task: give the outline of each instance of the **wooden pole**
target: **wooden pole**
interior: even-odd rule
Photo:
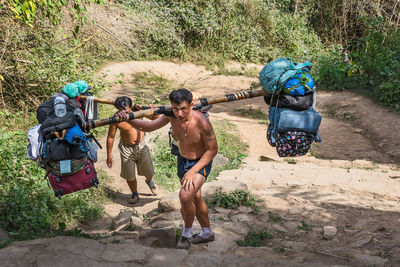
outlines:
[[[252,90],[229,94],[222,96],[206,98],[200,98],[200,108],[211,104],[215,104],[219,103],[228,102],[246,99],[260,96],[269,95],[266,91],[262,89]],[[167,105],[165,106],[160,106],[129,113],[129,120],[155,115],[164,114],[164,113],[172,110],[172,105]],[[90,120],[85,123],[84,128],[87,131],[94,128],[103,126],[124,121],[127,119],[113,116],[105,119],[95,120]]]

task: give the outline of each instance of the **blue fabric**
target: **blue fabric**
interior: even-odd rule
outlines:
[[[193,160],[189,160],[183,157],[179,154],[177,156],[177,174],[180,179],[181,179],[184,177],[185,173],[189,171],[200,159]],[[209,164],[197,172],[202,175],[207,179],[207,178],[211,171],[212,167],[212,159]]]
[[[312,66],[311,62],[299,63],[293,63],[290,59],[286,58],[279,58],[264,66],[259,75],[259,79],[262,86],[264,90],[271,94],[275,94],[280,92],[283,88],[284,84],[292,77],[300,73],[308,73]]]
[[[271,106],[269,112],[269,119],[271,124],[274,131],[291,131],[296,130],[304,132],[313,134],[317,134],[322,118],[317,111],[312,108],[302,111],[297,111],[287,108],[280,108],[276,109],[275,107]]]
[[[286,93],[293,96],[303,96],[307,93],[311,91],[315,91],[314,88],[314,80],[310,75],[301,73],[299,74],[298,74],[294,77],[289,79],[286,83],[283,90]],[[309,87],[304,86],[303,84],[307,85]]]
[[[81,128],[77,125],[79,124],[75,124],[75,125],[66,131],[65,138],[70,144],[72,144],[76,145],[83,141],[86,141],[86,139]]]

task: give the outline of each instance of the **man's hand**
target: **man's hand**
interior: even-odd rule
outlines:
[[[106,162],[108,167],[111,168],[112,168],[112,158],[111,157],[107,157],[107,158]]]
[[[129,118],[128,113],[126,110],[121,110],[123,111],[120,111],[116,113],[115,114],[116,117],[118,118],[118,117],[123,119],[126,120]]]
[[[195,185],[194,182],[196,177],[196,173],[194,171],[190,170],[184,175],[182,182],[182,188],[186,191],[190,191],[190,187],[192,186],[193,190],[195,189]]]

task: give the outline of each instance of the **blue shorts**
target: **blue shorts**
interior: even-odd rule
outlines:
[[[190,160],[186,159],[179,154],[177,156],[177,174],[180,179],[182,179],[184,177],[185,173],[189,171],[200,159]],[[202,175],[207,179],[207,178],[211,171],[212,165],[212,160],[211,160],[208,165],[199,170],[198,173]]]

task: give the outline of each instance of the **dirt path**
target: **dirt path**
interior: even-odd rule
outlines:
[[[188,253],[171,249],[149,248],[147,241],[137,244],[129,239],[123,244],[109,244],[101,248],[102,254],[100,261],[94,257],[89,247],[98,248],[99,243],[88,244],[83,253],[88,264],[117,262],[122,266],[128,263],[150,266],[193,266],[201,260],[207,266],[263,266],[267,265],[302,266],[341,265],[346,266],[400,266],[400,159],[400,140],[397,135],[400,130],[400,116],[372,103],[363,97],[347,92],[319,92],[317,108],[324,116],[320,131],[324,142],[313,145],[313,155],[287,160],[278,157],[275,150],[268,145],[265,136],[267,126],[256,120],[240,116],[236,109],[262,110],[267,117],[267,107],[261,98],[216,105],[211,109],[210,120],[228,120],[236,124],[241,136],[249,145],[249,155],[240,169],[221,172],[216,181],[227,187],[240,183],[262,199],[265,205],[259,214],[247,210],[233,211],[219,209],[210,214],[213,229],[217,234],[217,240],[205,246],[193,246]],[[114,64],[102,69],[113,88],[102,97],[112,99],[120,95],[130,95],[134,88],[130,82],[133,73],[151,71],[206,96],[222,95],[248,89],[255,79],[239,76],[214,76],[203,68],[192,64],[179,64],[164,62],[127,62]],[[164,191],[157,197],[151,196],[142,176],[137,179],[141,200],[136,206],[128,205],[129,189],[119,175],[119,156],[116,139],[113,152],[114,168],[108,169],[105,165],[105,150],[101,151],[97,168],[105,170],[113,179],[111,189],[116,197],[111,203],[105,206],[106,216],[94,224],[87,226],[84,230],[91,233],[106,233],[110,231],[111,220],[123,210],[134,210],[141,216],[151,217],[149,226],[158,229],[159,221],[167,220],[174,225],[173,233],[181,221],[179,213],[175,211],[152,217],[151,213],[157,209],[159,198],[168,194]],[[235,240],[243,238],[248,231],[266,229],[275,235],[265,248],[243,248],[236,245]],[[22,244],[10,247],[7,253],[14,250],[18,253],[29,245]],[[66,248],[75,247],[76,240],[62,239]],[[137,253],[129,258],[133,244]],[[271,160],[260,162],[260,155]],[[166,134],[168,126],[157,133]],[[48,250],[52,241],[44,241]],[[113,83],[123,78],[124,83]],[[105,138],[100,141],[105,147]]]

